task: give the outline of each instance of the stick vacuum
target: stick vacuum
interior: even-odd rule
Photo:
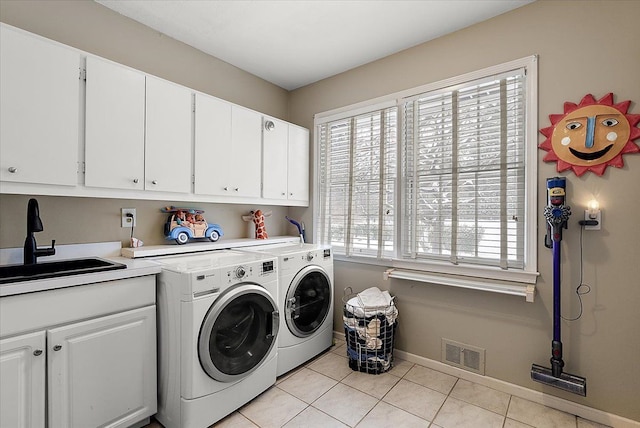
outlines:
[[[545,246],[552,248],[553,256],[553,337],[551,355],[551,369],[533,364],[531,370],[531,376],[532,380],[577,394],[586,396],[586,379],[579,376],[563,373],[564,362],[562,358],[561,325],[561,265],[561,251],[562,229],[567,227],[567,220],[571,214],[570,207],[565,205],[566,193],[566,179],[562,177],[547,178],[548,203],[544,210],[544,215],[547,222],[547,234],[545,238]]]

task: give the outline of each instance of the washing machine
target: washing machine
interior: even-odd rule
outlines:
[[[203,428],[211,425],[245,404],[275,383],[277,370],[277,342],[279,327],[278,290],[278,258],[264,254],[250,254],[229,249],[191,255],[161,257],[153,260],[163,266],[157,282],[158,338],[158,412],[156,417],[165,428]]]
[[[312,244],[295,243],[253,246],[241,250],[261,254],[269,254],[278,258],[279,280],[278,302],[281,315],[278,342],[277,375],[279,376],[295,368],[329,348],[333,340],[333,312],[334,308],[333,261],[331,247]]]

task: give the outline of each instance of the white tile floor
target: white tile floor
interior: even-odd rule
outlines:
[[[279,378],[276,384],[255,399],[213,426],[217,428],[294,427],[308,428],[359,427],[374,428],[403,427],[462,428],[466,427],[479,428],[489,427],[506,428],[591,428],[604,426],[575,416],[412,363],[396,359],[390,372],[378,375],[365,374],[351,370],[348,365],[344,342],[339,342],[332,349],[301,367]],[[156,421],[145,428],[162,427]]]

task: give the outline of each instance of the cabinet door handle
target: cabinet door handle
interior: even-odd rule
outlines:
[[[240,189],[236,187],[235,189],[234,187],[234,191],[238,192],[239,190]]]
[[[62,346],[63,345],[55,345],[53,348],[54,351],[58,351],[61,350]]]
[[[224,187],[223,189],[224,191],[228,191],[228,187]]]
[[[138,178],[134,178],[133,181],[133,183],[137,184],[139,181],[139,179]]]
[[[35,349],[37,350],[34,350],[33,355],[36,356],[40,356],[43,352],[43,351],[39,349]]]
[[[153,180],[152,183],[153,185],[157,185],[158,183],[158,181],[157,180]]]
[[[13,167],[9,167],[8,170],[11,173],[15,173],[19,170],[17,168],[12,166]]]

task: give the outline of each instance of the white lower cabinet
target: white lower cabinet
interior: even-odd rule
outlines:
[[[108,426],[113,427],[126,427],[155,412],[156,404],[156,377],[155,362],[155,307],[148,307],[53,329],[47,332],[48,353],[47,362],[49,375],[48,402],[49,428],[86,427]]]
[[[94,427],[127,428],[144,420],[157,412],[156,313],[154,279],[127,279],[64,289],[59,292],[32,293],[0,299],[0,307],[3,311],[0,347],[0,428],[89,428]],[[67,308],[93,306],[95,302],[73,302],[75,288],[77,292],[76,298],[90,298],[102,303],[106,315],[89,318],[80,309],[75,314]],[[131,302],[113,303],[130,293],[134,301],[153,299],[148,306],[112,313]],[[37,326],[37,331],[15,335],[9,334],[21,331],[23,325],[25,330]],[[126,288],[136,284],[145,291]],[[54,325],[44,326],[48,318]],[[73,301],[65,308],[67,298]],[[15,314],[21,314],[22,324]],[[75,317],[77,322],[68,322]]]
[[[37,332],[0,340],[0,427],[13,427],[17,428],[28,427],[34,428],[45,427],[45,387],[46,383],[45,372],[46,363],[45,342],[46,335],[44,331]]]

